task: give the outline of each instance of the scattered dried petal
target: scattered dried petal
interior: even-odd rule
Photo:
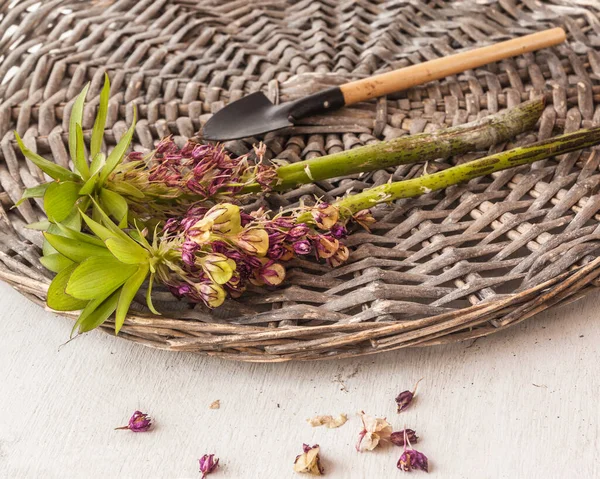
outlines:
[[[152,424],[151,419],[148,415],[139,411],[135,411],[129,421],[128,425],[120,427],[114,428],[117,430],[124,429],[128,429],[134,432],[145,432],[149,430]]]
[[[316,475],[323,475],[324,470],[320,463],[320,448],[317,444],[311,447],[306,444],[303,444],[303,453],[297,456],[294,462],[294,472],[305,473]]]
[[[357,451],[361,452],[375,449],[381,441],[389,440],[392,433],[392,426],[387,422],[385,418],[375,418],[362,412],[358,414],[362,417],[363,428],[359,435],[359,439],[356,447]]]
[[[212,409],[220,409],[220,400],[217,399],[210,404],[209,408]]]
[[[341,426],[346,423],[348,418],[346,414],[340,414],[335,418],[330,415],[318,415],[311,418],[306,421],[313,427],[318,427],[324,425],[328,428],[337,428]]]
[[[219,463],[219,459],[214,459],[214,454],[206,454],[199,459],[199,463],[200,471],[202,474],[202,479],[203,479],[209,474],[213,472],[217,468]]]
[[[413,429],[405,429],[404,430],[393,432],[390,437],[390,440],[394,445],[402,447],[406,445],[405,436],[409,443],[414,443],[418,442],[418,437]]]
[[[416,393],[417,387],[420,382],[423,378],[421,378],[415,385],[412,391],[403,391],[397,396],[395,400],[397,404],[397,412],[399,413],[407,409],[410,405]]]
[[[420,470],[428,472],[428,460],[426,456],[422,453],[416,450],[412,449],[406,449],[402,454],[399,459],[397,466],[401,471],[409,472],[412,470]]]

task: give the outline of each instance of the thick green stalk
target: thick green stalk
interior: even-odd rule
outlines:
[[[565,153],[600,144],[600,126],[592,129],[586,129],[563,135],[529,145],[502,152],[440,171],[436,173],[402,181],[384,184],[344,198],[334,204],[340,208],[340,215],[346,217],[379,204],[404,198],[415,197],[433,191],[439,190],[463,182],[498,171],[530,163]]]
[[[274,189],[282,190],[324,179],[377,170],[409,163],[429,161],[477,150],[485,149],[493,145],[513,138],[518,134],[531,129],[542,114],[544,107],[544,100],[540,98],[523,103],[509,110],[466,124],[432,132],[402,137],[313,159],[282,166],[276,170],[280,181]],[[243,193],[248,193],[262,191],[257,183],[244,188]]]

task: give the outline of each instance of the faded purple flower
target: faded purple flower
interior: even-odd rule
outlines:
[[[312,247],[310,242],[307,240],[299,240],[301,241],[296,241],[293,245],[294,252],[299,255],[304,255],[308,254],[312,251]]]
[[[280,244],[275,244],[271,246],[270,246],[268,251],[267,252],[267,257],[274,260],[280,259],[286,250],[284,246]]]
[[[285,218],[282,217],[275,219],[272,221],[273,225],[283,228],[295,228],[295,222],[290,220],[290,219]],[[301,226],[306,226],[304,225],[298,225]]]
[[[195,265],[195,257],[194,253],[199,249],[199,245],[188,239],[182,244],[181,248],[182,260],[187,266],[192,267]]]
[[[204,454],[199,460],[199,467],[202,474],[202,479],[203,479],[209,474],[213,472],[217,469],[219,462],[219,458],[215,459],[213,454]]]
[[[332,226],[330,231],[332,236],[337,239],[342,239],[346,237],[347,235],[347,230],[345,226],[338,223],[337,223]]]
[[[334,206],[327,203],[321,203],[311,210],[313,218],[318,227],[327,230],[331,228],[338,221],[339,215],[338,209]]]
[[[402,447],[406,445],[405,436],[409,443],[414,443],[418,442],[418,437],[413,429],[405,429],[404,430],[393,432],[390,437],[390,440],[394,445]]]
[[[405,450],[400,457],[397,466],[400,470],[407,472],[411,472],[413,470],[420,470],[428,472],[428,460],[426,456],[422,453],[416,450],[412,449],[405,449]]]
[[[145,432],[149,430],[152,424],[151,419],[148,415],[139,411],[135,411],[129,421],[128,425],[120,427],[115,428],[116,430],[123,429],[128,429],[134,432]]]
[[[307,235],[310,231],[310,230],[307,225],[303,224],[300,224],[295,226],[288,231],[288,237],[293,240],[301,238]]]
[[[314,242],[315,250],[316,248],[318,258],[326,259],[331,257],[338,251],[340,244],[338,240],[329,235],[317,235]]]
[[[397,406],[397,412],[399,413],[407,409],[410,405],[416,393],[417,387],[420,382],[423,378],[421,378],[415,385],[412,391],[404,391],[399,394],[395,399]]]

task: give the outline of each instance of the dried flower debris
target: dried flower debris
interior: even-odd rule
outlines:
[[[303,444],[303,453],[296,457],[293,468],[295,472],[302,473],[306,473],[319,476],[324,474],[324,470],[320,462],[320,449],[319,445],[313,445],[311,448],[308,444]]]
[[[145,432],[149,430],[152,425],[152,419],[146,414],[139,411],[135,411],[129,421],[128,425],[120,427],[115,428],[115,430],[126,429],[130,430],[134,432]]]
[[[385,418],[376,418],[368,415],[361,411],[360,415],[362,420],[363,428],[359,434],[359,439],[355,449],[360,452],[373,450],[379,445],[381,441],[388,441],[393,431],[391,425],[387,422]]]
[[[394,445],[402,447],[406,445],[405,438],[407,438],[410,443],[414,443],[418,442],[418,437],[413,429],[405,429],[404,430],[393,432],[390,437],[390,440]]]
[[[217,399],[210,404],[209,408],[212,409],[220,409],[220,400]]]
[[[404,431],[404,451],[400,457],[396,467],[405,472],[410,472],[413,470],[420,470],[428,472],[428,459],[424,454],[412,448],[406,428]]]
[[[420,383],[423,378],[421,378],[415,385],[412,391],[403,391],[397,396],[395,400],[397,404],[397,412],[399,413],[405,410],[409,407],[413,400],[415,396],[418,384]]]
[[[202,474],[202,479],[203,479],[209,474],[210,474],[216,470],[219,464],[219,458],[215,459],[213,454],[205,454],[199,459],[199,463],[200,471]]]
[[[340,414],[335,418],[330,415],[318,415],[306,420],[313,427],[317,427],[325,425],[326,427],[331,429],[340,427],[346,423],[348,419],[346,414]]]

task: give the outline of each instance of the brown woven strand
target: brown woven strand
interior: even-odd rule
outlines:
[[[171,134],[179,144],[196,135],[209,116],[227,103],[261,89],[275,102],[290,100],[336,84],[556,26],[566,28],[569,41],[557,47],[511,59],[321,117],[309,118],[293,128],[267,135],[268,156],[294,162],[400,136],[467,122],[515,105],[542,92],[548,103],[537,129],[490,150],[497,151],[600,123],[600,7],[586,0],[503,0],[496,2],[368,0],[338,2],[331,0],[236,2],[178,0],[0,1],[0,198],[0,278],[42,305],[51,276],[39,263],[41,236],[24,225],[44,218],[41,201],[31,201],[11,209],[24,190],[45,179],[16,149],[13,131],[17,130],[29,147],[64,166],[71,167],[65,144],[72,101],[87,81],[91,81],[83,124],[88,141],[105,72],[111,76],[112,92],[105,136],[106,148],[111,149],[130,125],[135,104],[140,116],[134,137],[135,150],[150,150],[160,138]],[[600,195],[599,150],[590,149],[506,171],[375,210],[378,223],[372,233],[357,232],[347,240],[353,251],[348,264],[334,269],[310,260],[293,262],[284,285],[276,289],[256,289],[214,311],[174,299],[166,290],[156,290],[156,305],[163,315],[151,315],[139,296],[120,336],[151,347],[194,352],[245,361],[274,361],[340,358],[475,338],[505,329],[552,306],[572,301],[600,285]],[[278,209],[318,195],[330,200],[348,191],[423,174],[424,164],[329,180],[257,200],[256,204]],[[476,152],[425,165],[428,173],[489,153]],[[224,144],[235,155],[248,152],[256,138]],[[108,321],[101,329],[111,333],[113,325]]]

